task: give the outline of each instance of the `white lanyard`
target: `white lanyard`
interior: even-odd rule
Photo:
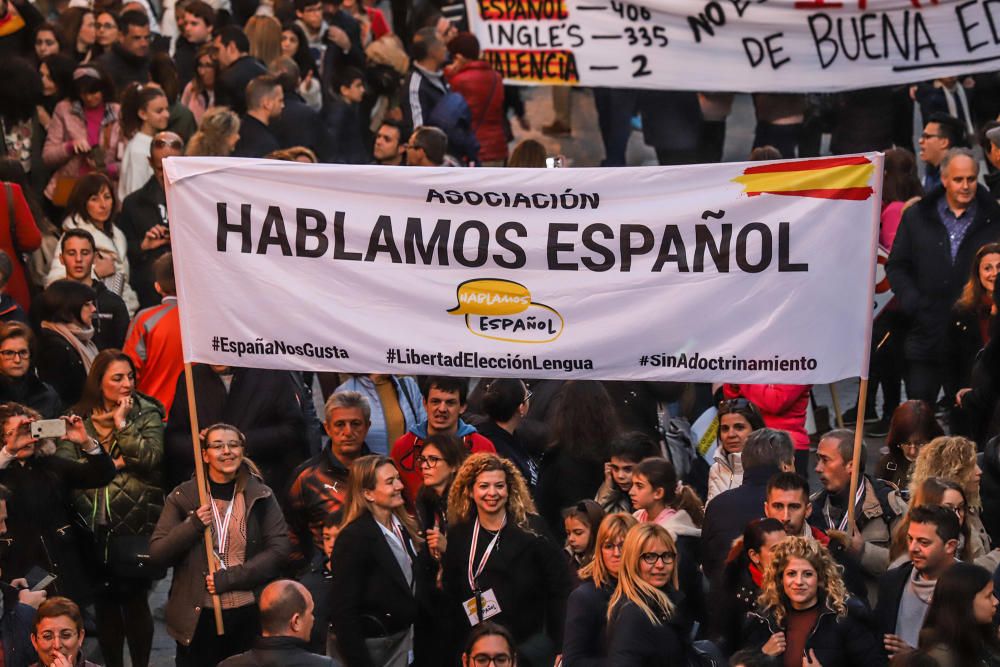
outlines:
[[[470,588],[474,593],[477,589],[476,581],[483,571],[493,550],[496,546],[500,537],[500,533],[506,524],[506,514],[501,525],[501,526],[487,547],[478,566],[474,571],[473,565],[478,541],[478,537],[480,526],[478,515],[475,521],[468,564],[468,577]]]
[[[864,495],[865,489],[864,479],[861,479],[856,493],[854,503],[856,507],[861,501]],[[824,514],[829,529],[834,529],[834,524],[829,509],[830,502],[828,498],[824,508]],[[850,512],[845,507],[845,513],[837,530],[842,532],[846,532]]]
[[[216,532],[216,539],[218,547],[215,554],[223,568],[224,566],[224,557],[228,540],[228,530],[232,515],[233,507],[235,503],[235,493],[226,511],[224,519],[221,519],[218,510],[215,499],[210,496],[214,527]]]

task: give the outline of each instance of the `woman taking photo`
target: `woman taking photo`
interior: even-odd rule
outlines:
[[[784,665],[820,665],[827,667],[877,666],[886,664],[887,660],[873,628],[864,622],[867,611],[863,604],[850,597],[841,578],[839,567],[825,548],[812,538],[788,537],[772,549],[770,565],[765,569],[756,610],[750,614],[746,645],[759,648],[763,654],[783,661]]]
[[[521,655],[532,665],[550,665],[560,651],[566,602],[569,586],[565,565],[557,545],[546,537],[523,478],[512,462],[491,453],[472,454],[458,471],[449,494],[448,511],[449,524],[448,547],[443,559],[443,584],[448,606],[446,613],[455,615],[455,628],[474,626],[489,619],[510,629]]]
[[[732,653],[743,645],[742,631],[747,614],[755,609],[757,600],[760,595],[764,572],[770,564],[773,548],[786,537],[782,523],[775,518],[752,520],[745,529],[741,540],[735,542],[727,558],[721,579],[713,591],[713,634],[727,653]]]
[[[330,558],[332,575],[330,620],[342,662],[351,667],[406,667],[413,648],[413,625],[419,612],[414,594],[416,550],[422,542],[413,519],[406,513],[402,491],[404,486],[392,458],[368,454],[356,460],[351,466],[348,501],[339,533]]]
[[[44,192],[46,198],[54,208],[60,210],[66,206],[76,181],[84,175],[96,172],[104,173],[113,178],[117,177],[119,165],[116,152],[122,137],[118,120],[119,106],[114,100],[114,89],[110,78],[91,65],[78,67],[73,73],[74,85],[73,95],[57,104],[49,124],[42,154],[45,166],[53,172]]]
[[[1000,663],[1000,646],[993,620],[999,603],[994,593],[994,585],[989,571],[977,565],[965,563],[956,563],[950,567],[939,577],[920,635],[920,648],[936,659],[939,667],[961,667],[970,666],[997,667]]]
[[[38,412],[45,419],[54,419],[63,411],[60,397],[50,385],[40,380],[32,364],[33,355],[37,353],[34,334],[25,324],[13,322],[0,327],[0,402],[12,402],[19,403]]]
[[[933,408],[925,401],[915,400],[908,400],[895,409],[890,422],[886,444],[888,450],[879,463],[876,477],[890,482],[902,490],[908,489],[914,464],[921,448],[933,439],[944,434],[935,417]]]
[[[127,254],[127,241],[122,230],[112,221],[118,207],[111,180],[103,174],[89,174],[78,179],[69,198],[67,211],[69,216],[62,223],[63,231],[81,229],[90,233],[95,243],[94,274],[110,290],[122,298],[131,317],[138,309],[138,298],[129,283],[130,271]],[[49,283],[66,277],[66,265],[57,260],[52,262],[47,279]]]
[[[765,426],[760,413],[750,401],[742,398],[721,401],[718,410],[719,425],[716,450],[713,463],[708,473],[708,488],[706,504],[721,492],[740,486],[743,478],[743,469],[741,459],[741,452],[750,433]]]
[[[205,429],[201,445],[210,495],[208,504],[200,505],[196,479],[178,485],[167,497],[150,542],[150,560],[155,567],[173,567],[173,580],[166,606],[166,630],[177,642],[176,664],[180,667],[213,667],[225,658],[249,649],[258,633],[258,618],[255,591],[277,577],[286,563],[291,551],[287,528],[279,505],[272,490],[264,484],[255,465],[244,457],[246,438],[235,426],[216,424]],[[220,595],[225,635],[217,636],[211,594]],[[205,527],[210,527],[215,571],[210,575],[203,539]]]
[[[480,433],[494,444],[497,454],[514,462],[533,493],[538,481],[538,462],[528,451],[523,442],[515,432],[528,413],[532,394],[521,379],[497,379],[490,382],[482,396],[482,408],[490,420],[476,427]]]
[[[98,354],[88,375],[81,400],[72,410],[83,417],[85,427],[114,461],[118,473],[107,486],[78,492],[74,504],[94,535],[99,559],[104,568],[103,583],[95,604],[98,630],[97,636],[106,664],[110,667],[124,666],[123,645],[127,638],[132,665],[143,667],[148,664],[153,635],[153,620],[148,601],[148,595],[154,578],[164,575],[148,566],[149,540],[163,506],[163,493],[160,469],[163,455],[164,410],[157,401],[135,392],[135,373],[132,360],[119,350],[109,349]],[[64,439],[57,454],[72,461],[82,457],[72,442]]]
[[[83,566],[82,548],[72,527],[71,498],[74,489],[104,487],[114,478],[116,469],[112,459],[87,432],[83,420],[78,416],[62,417],[66,422],[66,438],[86,455],[79,461],[71,461],[53,455],[55,448],[51,442],[32,437],[29,424],[37,419],[37,414],[16,403],[0,403],[0,483],[11,491],[11,501],[7,505],[7,537],[17,544],[17,548],[5,549],[2,555],[2,570],[5,578],[13,579],[23,577],[34,567],[39,567],[57,576],[50,591],[88,604],[92,599],[93,579]]]
[[[80,398],[85,381],[98,351],[92,340],[94,335],[93,316],[96,310],[95,302],[96,294],[93,289],[84,284],[69,280],[56,280],[38,298],[38,313],[41,323],[39,338],[37,365],[39,378],[53,387],[64,405],[75,405]]]
[[[606,632],[608,603],[617,585],[626,533],[638,523],[630,514],[616,513],[605,517],[597,530],[596,539],[597,548],[594,559],[577,573],[582,582],[568,597],[562,654],[564,667],[603,667],[608,654]]]
[[[652,667],[662,665],[666,655],[677,664],[683,664],[691,650],[688,638],[691,626],[679,605],[681,598],[677,591],[677,572],[675,566],[678,556],[672,537],[664,528],[655,524],[648,523],[635,526],[626,535],[621,558],[622,562],[617,586],[610,599],[607,614],[608,620],[609,654],[606,664],[612,667]]]
[[[448,521],[447,516],[448,495],[456,473],[470,452],[463,442],[452,434],[437,434],[428,437],[415,461],[417,468],[421,471],[423,482],[416,496],[415,506],[417,521],[428,546],[418,554],[418,576],[416,584],[416,596],[420,609],[415,628],[415,655],[419,665],[444,665],[452,656],[448,653],[454,641],[450,615],[440,613],[447,605],[441,586],[441,559],[447,548]]]

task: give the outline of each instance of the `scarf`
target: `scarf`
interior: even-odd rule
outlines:
[[[80,356],[86,372],[88,373],[97,354],[98,350],[92,341],[95,331],[93,327],[84,327],[77,323],[59,323],[48,321],[44,321],[41,328],[52,330],[67,340]]]
[[[912,593],[922,602],[928,606],[931,602],[937,580],[928,580],[919,576],[919,572],[913,567],[908,584]]]

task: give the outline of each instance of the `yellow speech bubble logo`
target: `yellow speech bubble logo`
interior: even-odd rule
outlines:
[[[461,283],[457,289],[457,298],[458,304],[447,312],[454,315],[487,315],[500,316],[521,313],[531,305],[531,296],[529,290],[523,285],[512,281],[500,279],[477,279]]]

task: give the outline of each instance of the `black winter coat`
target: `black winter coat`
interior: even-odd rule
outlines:
[[[237,60],[219,74],[215,90],[216,98],[215,105],[220,106],[225,105],[230,107],[235,113],[243,115],[246,111],[246,98],[245,93],[247,84],[256,77],[267,73],[266,67],[258,60],[248,54]]]
[[[617,581],[613,581],[606,585],[598,588],[591,579],[583,582],[571,592],[567,602],[562,654],[564,667],[605,667],[608,653],[607,614],[609,601]]]
[[[21,378],[16,379],[0,375],[0,402],[15,402],[31,408],[37,411],[46,419],[52,419],[60,415],[63,409],[60,397],[52,387],[38,378],[34,368],[30,368],[27,374]]]
[[[671,591],[670,596],[675,604],[675,613],[670,619],[662,619],[660,624],[654,625],[637,605],[627,599],[615,608],[608,625],[609,644],[608,667],[665,667],[669,665],[684,665],[691,652],[689,639],[690,625],[683,613],[683,597]]]
[[[366,513],[343,528],[336,539],[331,556],[331,571],[333,575],[330,597],[330,614],[331,628],[345,664],[351,667],[375,667],[363,639],[391,635],[411,627],[418,617],[418,606],[414,593],[376,520],[370,513]],[[408,538],[406,543],[411,559],[411,568],[416,561],[416,555]],[[416,572],[411,569],[411,578],[415,580]]]
[[[80,354],[57,332],[45,328],[38,330],[38,356],[36,362],[36,368],[40,379],[51,386],[58,394],[64,407],[75,405],[79,400],[86,380],[87,372]]]
[[[913,570],[913,562],[907,561],[897,567],[889,569],[879,580],[878,601],[874,611],[874,618],[878,625],[880,634],[895,634],[900,602],[906,585]]]
[[[130,322],[130,318],[127,307],[122,297],[108,288],[100,281],[95,280],[92,285],[97,295],[95,302],[98,311],[94,314],[95,335],[92,340],[99,351],[111,348],[122,349],[124,344]]]
[[[258,465],[268,486],[273,489],[287,489],[289,474],[308,454],[302,410],[296,399],[292,378],[288,372],[257,369],[236,368],[228,393],[219,376],[207,365],[193,365],[198,419],[199,424],[205,426],[221,422],[237,426],[247,437],[245,454]],[[165,456],[168,463],[166,488],[189,479],[193,472],[193,456],[187,395],[185,388],[185,373],[178,379],[178,389],[170,413],[166,431]]]
[[[124,91],[128,85],[135,82],[144,84],[150,80],[150,57],[138,58],[122,49],[119,44],[115,43],[110,50],[97,59],[95,63],[103,68],[110,75],[117,91]]]
[[[164,190],[155,177],[151,177],[140,189],[128,195],[122,203],[122,210],[117,222],[127,241],[127,250],[130,269],[130,283],[139,298],[140,309],[160,305],[161,297],[154,288],[155,278],[152,268],[154,262],[161,256],[170,250],[170,243],[148,251],[142,250],[141,245],[146,233],[156,225],[168,225]]]
[[[733,653],[744,645],[743,632],[747,615],[756,608],[756,603],[761,591],[744,559],[740,558],[728,565],[723,571],[718,581],[714,583],[711,593],[712,611],[709,620],[709,627],[710,638],[723,648],[728,653]]]
[[[266,125],[256,118],[248,114],[241,115],[240,138],[233,152],[233,157],[246,157],[261,158],[272,152],[280,149],[280,145],[273,131]]]
[[[528,639],[542,635],[551,641],[552,657],[561,651],[566,602],[570,589],[570,583],[562,552],[552,540],[544,536],[544,529],[538,517],[529,517],[532,533],[508,522],[501,532],[498,544],[477,581],[481,591],[493,589],[502,611],[490,620],[508,627],[518,645],[524,645]],[[443,558],[443,584],[448,606],[444,613],[455,614],[456,627],[469,626],[462,605],[474,595],[468,581],[469,555],[475,522],[471,521],[449,527],[448,548]]]
[[[280,117],[272,121],[270,127],[281,148],[290,148],[294,146],[304,146],[314,151],[321,163],[333,162],[333,146],[330,132],[322,121],[318,112],[307,105],[299,93],[293,90],[285,90],[285,105]],[[360,125],[355,130],[355,137],[360,136]]]
[[[243,653],[231,657],[219,663],[219,667],[334,667],[335,663],[332,658],[310,652],[307,643],[294,637],[282,636],[259,637],[255,642],[252,649]]]
[[[1000,207],[984,188],[976,189],[976,215],[960,245],[954,263],[951,258],[948,234],[937,211],[938,202],[945,196],[943,187],[938,187],[904,213],[886,268],[888,278],[901,308],[911,319],[911,325],[903,348],[907,359],[933,361],[940,359],[952,307],[968,277],[974,255],[981,246],[1000,239]]]
[[[96,488],[109,484],[117,472],[110,456],[102,451],[79,462],[37,453],[23,461],[13,461],[0,471],[0,482],[13,493],[8,503],[7,534],[12,546],[3,554],[2,569],[5,577],[15,578],[22,577],[34,566],[39,566],[58,576],[54,584],[55,591],[85,605],[90,596],[90,578],[85,573],[81,540],[78,521],[72,509],[72,491],[76,489]]]
[[[866,606],[855,599],[849,598],[847,604],[848,614],[839,619],[833,611],[823,608],[817,621],[806,643],[805,652],[814,651],[817,659],[823,667],[877,667],[886,665],[887,661],[878,627]],[[775,632],[785,632],[785,627],[777,623],[772,615],[763,615],[759,612],[753,612],[748,616],[745,647],[760,649]],[[779,657],[774,664],[781,664]],[[826,604],[821,597],[820,604]]]
[[[1000,437],[994,437],[987,442],[984,448],[981,466],[983,472],[980,484],[980,494],[984,507],[996,508],[1000,502]],[[1000,512],[990,511],[982,514],[982,520],[985,528],[990,537],[992,544],[1000,544]]]
[[[537,490],[535,495],[539,512],[546,522],[552,534],[561,540],[565,535],[564,522],[562,518],[562,510],[575,504],[581,500],[594,498],[604,479],[603,464],[597,461],[576,456],[566,450],[562,444],[556,444],[545,453],[541,462]],[[586,445],[579,447],[580,452],[586,450]]]

